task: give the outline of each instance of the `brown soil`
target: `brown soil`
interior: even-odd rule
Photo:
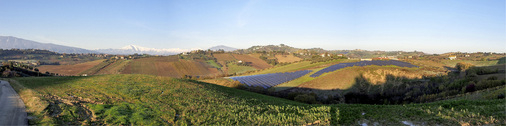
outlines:
[[[254,56],[251,54],[232,54],[235,58],[244,62],[250,62],[252,63],[252,67],[256,68],[257,69],[263,69],[268,68],[273,66],[267,63],[263,60],[259,58]]]
[[[78,64],[72,65],[45,65],[38,67],[39,71],[41,72],[45,72],[47,71],[53,73],[57,73],[63,75],[76,75],[97,65],[104,61],[105,60],[95,60],[97,61],[92,61]]]

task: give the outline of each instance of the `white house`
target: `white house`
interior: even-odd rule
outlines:
[[[457,56],[449,56],[448,58],[451,60],[456,60]]]

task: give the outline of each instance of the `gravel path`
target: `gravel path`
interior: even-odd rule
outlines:
[[[4,81],[0,81],[0,126],[9,125],[27,125],[27,114],[25,110],[25,106],[23,102],[15,91],[8,82]]]

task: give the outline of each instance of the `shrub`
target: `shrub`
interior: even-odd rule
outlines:
[[[303,95],[299,95],[294,98],[294,100],[299,102],[308,103],[313,104],[311,103],[316,103],[316,99],[314,95],[306,94],[301,94]]]
[[[470,84],[466,86],[465,90],[466,94],[468,92],[472,92],[476,91],[476,87],[473,81],[471,84],[470,82]]]
[[[455,67],[460,71],[463,71],[468,69],[474,65],[469,63],[464,62],[460,62],[458,63],[457,63]]]
[[[491,76],[486,79],[488,80],[497,80],[499,78],[496,76]]]
[[[500,94],[496,97],[499,99],[504,99],[505,97],[505,95],[504,94]]]

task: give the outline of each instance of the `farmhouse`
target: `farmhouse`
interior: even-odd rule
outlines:
[[[331,55],[327,53],[323,53],[319,55],[322,57],[327,57]]]
[[[372,61],[372,59],[360,59],[360,61]]]
[[[448,59],[453,60],[454,60],[458,57],[454,55],[453,56],[449,56]]]

